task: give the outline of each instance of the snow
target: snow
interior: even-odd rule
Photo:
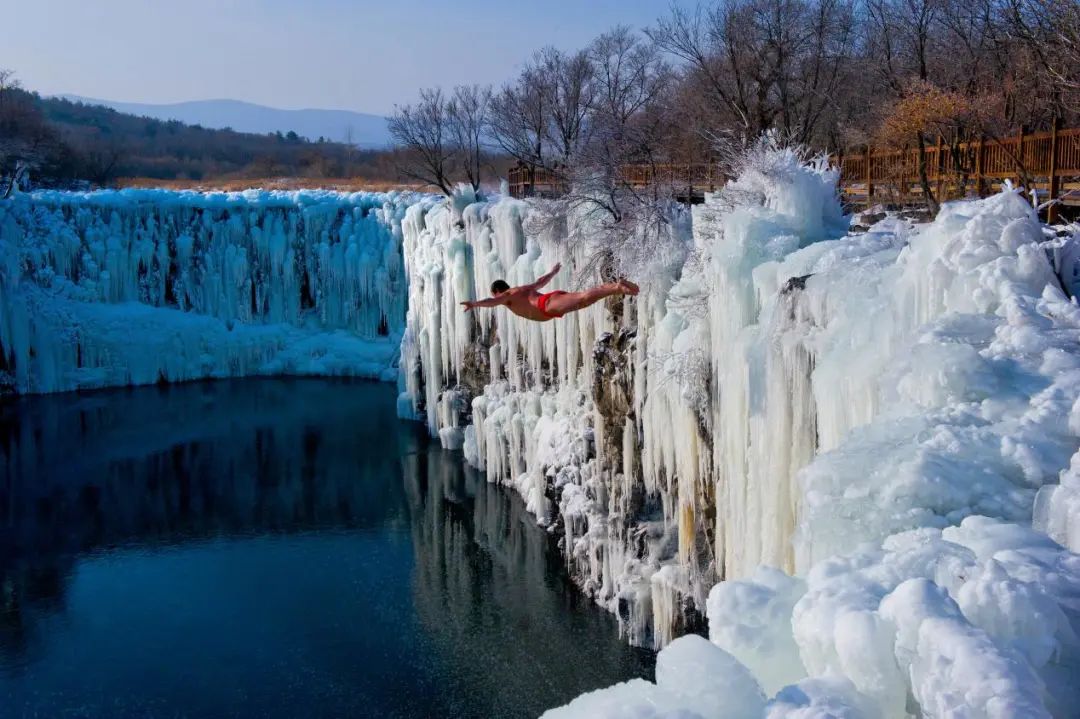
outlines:
[[[768,704],[764,719],[878,719],[881,715],[873,703],[855,689],[851,683],[843,679],[828,677],[806,679],[785,688]]]
[[[682,698],[688,707],[704,717],[750,718],[760,716],[766,698],[751,673],[732,656],[707,640],[696,635],[687,635],[671,642],[657,657],[656,682],[658,686]]]
[[[957,526],[945,530],[919,529],[891,536],[880,549],[868,547],[860,551],[820,562],[807,576],[808,591],[796,604],[791,619],[801,656],[810,675],[837,674],[847,677],[861,692],[874,698],[886,716],[902,716],[909,691],[931,716],[968,712],[978,716],[1048,716],[1041,697],[1042,683],[1055,684],[1061,671],[1075,672],[1078,646],[1074,629],[1080,559],[1033,530],[981,517],[970,517]],[[1053,688],[1058,701],[1077,690],[1061,683]]]
[[[1044,532],[1056,541],[1075,552],[1080,552],[1080,451],[1072,456],[1069,468],[1061,472],[1059,484],[1041,487],[1036,496],[1033,522],[1036,528]],[[1071,409],[1069,416],[1069,427],[1072,432],[1080,435],[1080,398]]]
[[[1077,433],[1068,426],[1070,412],[1080,393],[1080,309],[1061,292],[1040,243],[1039,226],[1029,206],[1017,194],[1006,192],[983,201],[948,204],[933,224],[915,234],[895,262],[882,268],[878,289],[880,315],[858,315],[859,306],[833,313],[816,313],[815,384],[822,452],[801,474],[805,503],[796,543],[802,570],[858,541],[880,541],[891,533],[918,526],[945,527],[972,513],[1030,523],[1037,488],[1055,480],[1077,448]],[[807,282],[808,303],[821,305],[850,303],[848,269],[840,265],[818,284],[816,275]],[[836,401],[856,393],[867,396],[876,409],[862,422],[853,423]],[[859,364],[880,368],[867,377],[846,369]]]
[[[710,641],[729,652],[752,671],[766,691],[772,694],[806,675],[794,637],[790,618],[796,602],[806,593],[806,582],[773,568],[759,567],[751,578],[741,581],[720,582],[711,589],[707,602]]]
[[[409,195],[345,194],[318,191],[217,193],[126,190],[85,193],[38,192],[0,203],[0,343],[4,357],[0,380],[20,394],[217,377],[275,374],[348,375],[395,381],[406,294],[400,226],[405,207],[419,200]]]
[[[672,641],[657,657],[656,685],[639,679],[583,695],[565,707],[544,713],[544,719],[571,719],[575,717],[617,718],[628,717],[678,719],[750,719],[761,717],[765,704],[765,697],[751,673],[733,657],[705,639],[695,635],[688,635]]]

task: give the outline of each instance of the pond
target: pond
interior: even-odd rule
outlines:
[[[465,467],[459,454],[444,451],[428,439],[421,424],[397,420],[392,385],[320,379],[255,379],[150,387],[5,400],[0,406],[0,711],[4,717],[530,717],[599,686],[653,673],[653,655],[620,641],[615,620],[577,592],[566,577],[557,549],[515,496]]]

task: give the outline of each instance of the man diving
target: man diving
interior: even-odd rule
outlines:
[[[561,317],[568,313],[585,308],[606,297],[614,295],[637,295],[640,289],[637,285],[624,279],[596,286],[582,292],[568,292],[559,290],[543,293],[538,290],[546,285],[561,269],[561,264],[556,264],[551,270],[532,283],[512,288],[503,280],[497,280],[491,284],[492,297],[475,301],[466,301],[461,303],[467,311],[480,307],[506,306],[514,314],[527,319],[542,322]]]

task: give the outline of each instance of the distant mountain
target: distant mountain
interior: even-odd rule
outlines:
[[[298,135],[313,140],[323,137],[330,141],[345,142],[351,129],[352,142],[361,147],[375,149],[390,146],[391,140],[385,117],[343,110],[304,109],[298,110],[283,110],[230,99],[195,101],[168,104],[129,103],[90,98],[70,94],[57,96],[71,101],[108,107],[124,113],[164,120],[173,120],[215,129],[230,128],[239,132],[266,133],[295,131]]]

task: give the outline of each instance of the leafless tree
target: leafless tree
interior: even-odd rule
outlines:
[[[533,168],[545,165],[546,140],[551,117],[546,86],[548,80],[535,60],[523,69],[516,81],[508,84],[492,96],[489,117],[491,135],[502,150],[523,165]]]
[[[590,114],[593,108],[594,66],[587,51],[568,53],[549,47],[536,53],[513,83],[509,84],[493,97],[491,112],[491,133],[502,150],[522,164],[532,168],[543,168],[554,171],[571,163],[588,131]]]
[[[84,176],[94,184],[104,186],[115,178],[117,167],[123,159],[125,154],[123,146],[115,141],[103,141],[84,147],[76,147],[82,159]],[[268,178],[280,173],[271,171],[264,176]]]
[[[487,130],[491,96],[490,88],[473,85],[457,86],[446,107],[446,117],[452,149],[457,157],[457,162],[475,192],[479,191],[485,152],[485,134]]]
[[[685,63],[685,81],[698,87],[710,104],[717,127],[738,126],[746,142],[775,126],[802,143],[823,136],[822,119],[835,110],[849,72],[855,36],[855,11],[851,0],[724,0],[712,6],[688,11],[676,6],[647,33],[664,50]]]
[[[589,47],[589,58],[593,67],[592,107],[586,118],[587,134],[563,169],[563,180],[575,200],[607,214],[614,223],[622,222],[627,207],[638,197],[622,174],[623,166],[633,163],[655,162],[659,147],[660,126],[653,106],[661,97],[670,74],[655,45],[625,27],[620,27],[598,37]]]
[[[405,150],[399,170],[408,177],[439,188],[447,197],[452,194],[455,149],[453,139],[450,135],[448,102],[440,88],[421,89],[419,101],[415,104],[396,107],[388,122],[389,131],[396,142]]]
[[[587,80],[588,88],[580,94],[568,93],[562,105],[573,111],[557,153],[559,159],[556,174],[566,191],[560,202],[565,212],[574,212],[586,218],[590,231],[589,241],[595,249],[580,275],[605,277],[630,271],[657,250],[657,243],[667,238],[673,207],[672,194],[658,184],[643,187],[625,173],[627,166],[644,163],[653,167],[663,159],[664,136],[667,131],[666,94],[673,77],[657,46],[646,37],[621,26],[597,38],[587,49],[587,54],[573,58],[572,64],[580,67],[563,75]],[[582,66],[586,61],[591,68],[586,72]]]
[[[899,101],[909,94],[909,88],[921,87],[930,82],[932,48],[935,40],[934,30],[943,8],[943,0],[867,0],[867,22],[865,28],[868,39],[867,46],[874,49],[872,56],[877,57],[876,71],[884,87],[888,88],[889,95],[886,100]],[[917,149],[917,169],[920,187],[929,209],[936,214],[939,203],[928,180],[927,151],[928,136],[922,124],[914,123],[910,139]],[[919,85],[910,84],[912,80],[919,81]]]
[[[492,133],[502,148],[526,166],[545,169],[561,192],[556,204],[547,206],[554,218],[572,211],[586,216],[592,230],[589,240],[602,250],[584,274],[612,272],[610,265],[614,256],[628,257],[627,242],[643,242],[642,227],[646,235],[665,224],[671,199],[661,187],[641,188],[624,175],[623,167],[635,163],[655,163],[662,158],[665,133],[670,131],[668,88],[674,78],[655,43],[623,26],[601,35],[583,51],[567,53],[549,47],[537,53],[516,80],[497,94],[492,103]],[[624,247],[621,253],[610,251],[616,244]]]
[[[7,96],[11,90],[19,89],[21,85],[15,75],[14,71],[9,69],[0,68],[0,109],[2,109]]]
[[[1047,83],[1052,90],[1051,102],[1055,116],[1080,111],[1080,3],[1075,0],[1003,0],[1003,14],[1007,19],[1007,32],[1021,42],[1029,54],[1039,79]]]
[[[538,72],[547,80],[540,85],[550,119],[546,127],[548,143],[550,149],[548,166],[564,165],[570,162],[587,138],[589,130],[589,116],[594,107],[595,95],[597,88],[596,73],[597,69],[589,52],[585,50],[567,54],[550,47],[538,53]]]
[[[491,97],[487,132],[501,151],[527,167],[544,170],[563,200],[617,228],[630,217],[660,206],[655,173],[649,191],[626,176],[628,165],[656,168],[667,163],[716,161],[715,140],[732,137],[744,149],[765,131],[777,131],[792,143],[836,151],[855,144],[899,142],[918,151],[918,181],[932,210],[938,204],[928,165],[934,144],[946,147],[961,190],[972,167],[971,139],[998,140],[1020,167],[1022,160],[1003,139],[1022,130],[1048,129],[1053,121],[1080,122],[1080,0],[707,0],[693,10],[675,6],[642,35],[617,27],[577,53],[547,48],[533,54],[518,77]],[[396,118],[399,137],[426,170],[422,179],[433,184],[460,172],[476,185],[475,156],[461,150],[461,138],[402,129],[429,126],[447,101],[427,90],[427,114],[410,107]]]

